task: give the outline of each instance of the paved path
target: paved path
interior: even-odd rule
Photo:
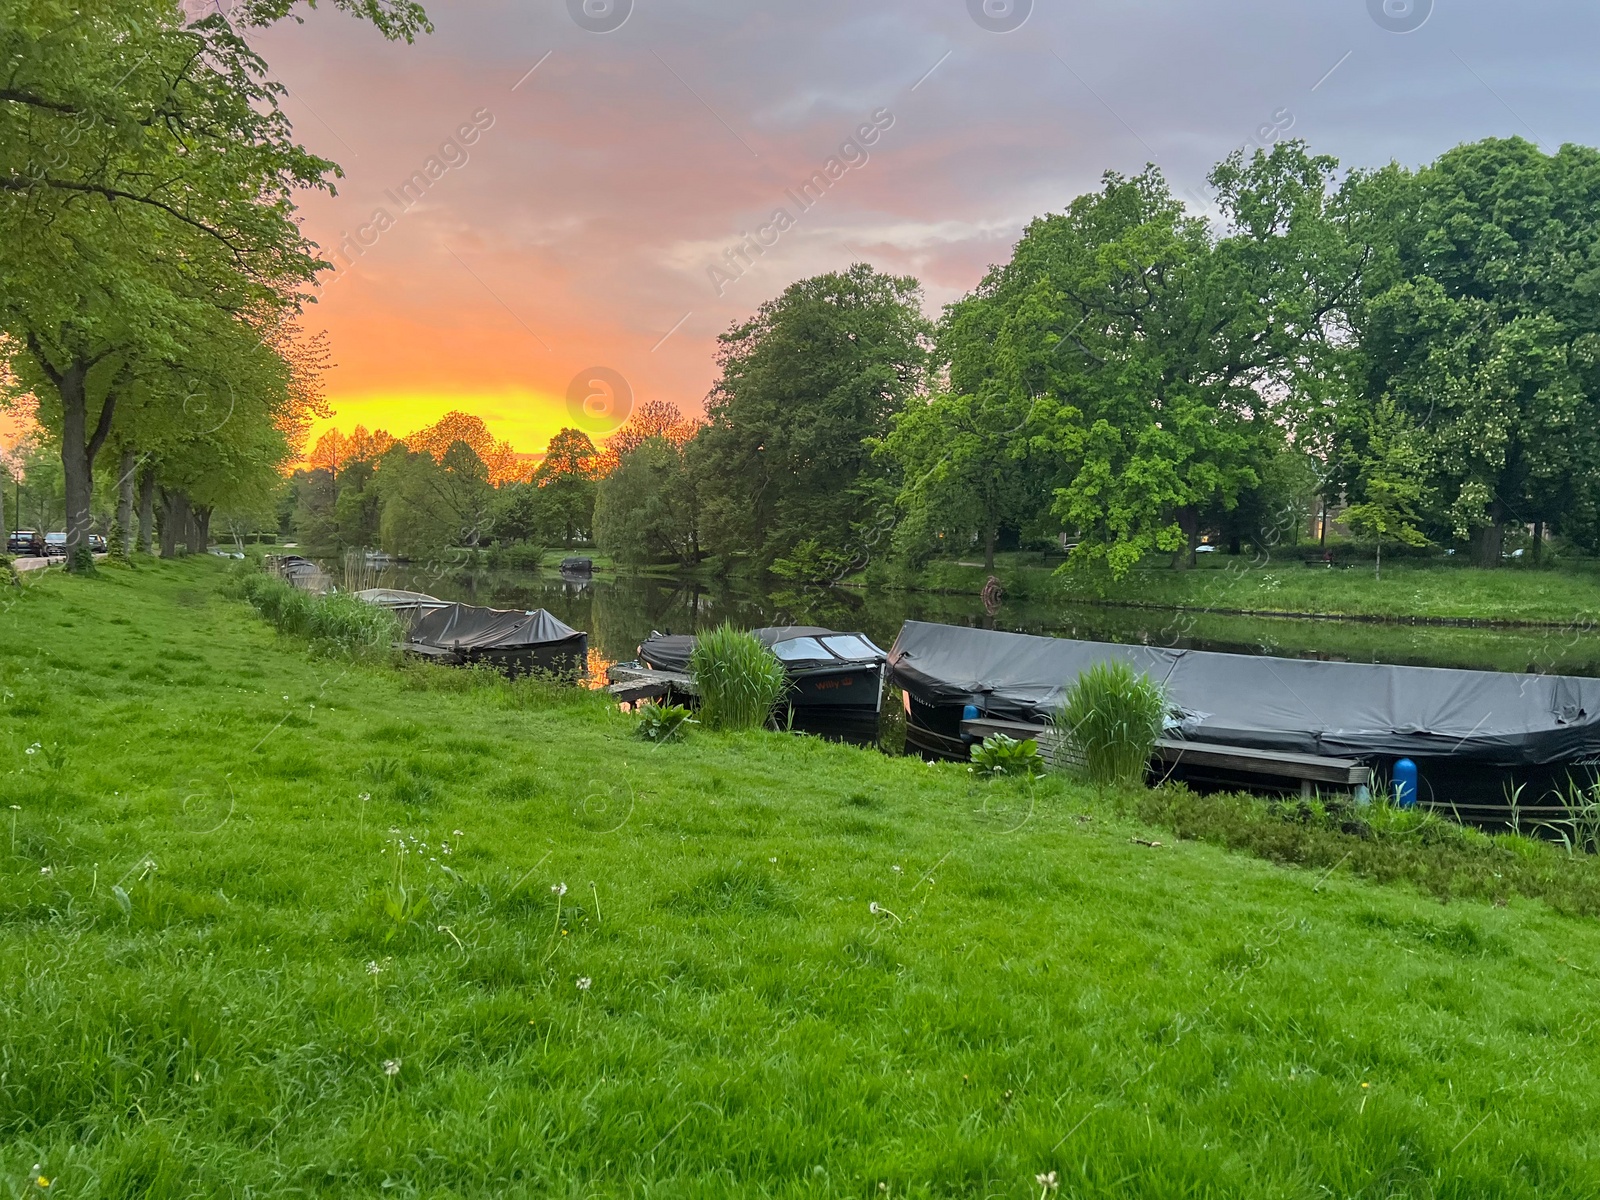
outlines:
[[[42,569],[53,566],[65,566],[66,558],[62,556],[30,557],[16,557],[11,560],[13,568],[19,573]],[[104,562],[109,556],[104,553],[97,553],[92,556],[96,562]]]

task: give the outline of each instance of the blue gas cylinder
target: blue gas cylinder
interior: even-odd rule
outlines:
[[[1393,771],[1393,783],[1397,805],[1402,808],[1413,808],[1417,804],[1419,776],[1418,767],[1412,760],[1403,758],[1395,763]]]

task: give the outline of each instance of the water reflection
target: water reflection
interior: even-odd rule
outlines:
[[[1283,618],[1256,618],[1004,598],[991,616],[980,596],[946,596],[846,589],[757,588],[720,582],[637,576],[565,577],[553,570],[436,573],[397,564],[382,571],[381,586],[420,590],[442,598],[495,608],[546,608],[571,626],[589,631],[592,654],[601,664],[629,659],[651,631],[689,633],[727,621],[746,627],[794,623],[863,631],[888,648],[907,619],[1073,638],[1290,657],[1600,676],[1600,635],[1589,625],[1527,631]]]

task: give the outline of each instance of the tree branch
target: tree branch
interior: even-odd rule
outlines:
[[[15,175],[0,176],[0,191],[28,192],[42,186],[82,194],[98,195],[111,200],[123,199],[153,207],[212,237],[228,248],[238,263],[243,264],[243,257],[238,248],[228,236],[201,221],[191,217],[156,199],[105,186],[42,178],[31,178]]]
[[[30,92],[12,88],[0,88],[0,101],[20,104],[68,115],[80,115],[84,110],[72,105],[47,99]]]

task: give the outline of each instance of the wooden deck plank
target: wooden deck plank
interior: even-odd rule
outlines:
[[[1181,764],[1242,774],[1293,779],[1307,783],[1318,782],[1350,787],[1371,786],[1372,770],[1358,760],[1203,743],[1176,739],[1158,739],[1154,758],[1169,765]],[[987,718],[978,718],[961,722],[962,733],[980,738],[999,733],[1021,740],[1031,739],[1037,742],[1044,757],[1053,763],[1061,750],[1058,735],[1048,726]]]
[[[655,701],[674,698],[692,698],[698,696],[698,690],[691,676],[686,673],[656,670],[624,664],[614,664],[606,670],[608,683],[606,691],[622,702],[635,703],[644,700]]]

